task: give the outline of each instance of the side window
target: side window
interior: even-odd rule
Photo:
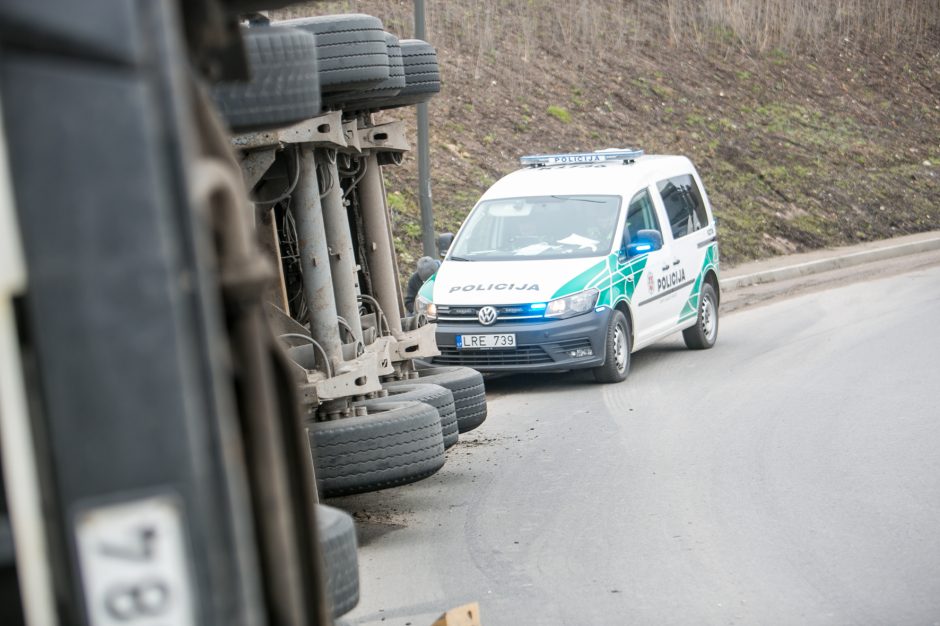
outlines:
[[[649,229],[661,232],[654,207],[648,190],[644,189],[635,195],[631,200],[628,206],[626,222],[626,227],[629,237],[629,241],[634,241],[637,235],[640,230]]]
[[[702,197],[694,178],[690,175],[681,175],[658,182],[657,187],[662,198],[674,238],[677,239],[704,227],[707,223],[707,217]]]

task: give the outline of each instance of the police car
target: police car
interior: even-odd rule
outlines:
[[[719,261],[716,226],[708,198],[693,164],[686,157],[645,155],[639,150],[605,150],[589,153],[528,156],[521,159],[526,167],[502,178],[487,190],[459,230],[438,272],[421,287],[416,309],[438,324],[436,338],[441,355],[433,359],[436,364],[464,365],[486,372],[515,371],[555,371],[590,368],[599,382],[620,382],[628,375],[631,353],[681,330],[687,347],[706,350],[715,344],[718,329]]]

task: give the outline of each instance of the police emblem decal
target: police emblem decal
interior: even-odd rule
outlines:
[[[478,319],[481,324],[486,326],[491,325],[497,320],[497,310],[492,306],[483,306],[478,313]]]

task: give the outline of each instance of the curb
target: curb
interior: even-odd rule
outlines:
[[[785,280],[864,264],[897,257],[931,251],[940,249],[940,237],[856,252],[743,275],[719,280],[721,290],[734,290],[753,285]]]

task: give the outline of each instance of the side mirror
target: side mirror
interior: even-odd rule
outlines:
[[[633,257],[661,249],[663,245],[663,241],[661,233],[655,230],[649,229],[644,229],[637,232],[635,239],[627,245],[627,253],[628,257]]]
[[[442,257],[446,256],[446,254],[454,238],[454,234],[449,232],[445,232],[438,235],[437,240],[437,246],[439,254]]]

